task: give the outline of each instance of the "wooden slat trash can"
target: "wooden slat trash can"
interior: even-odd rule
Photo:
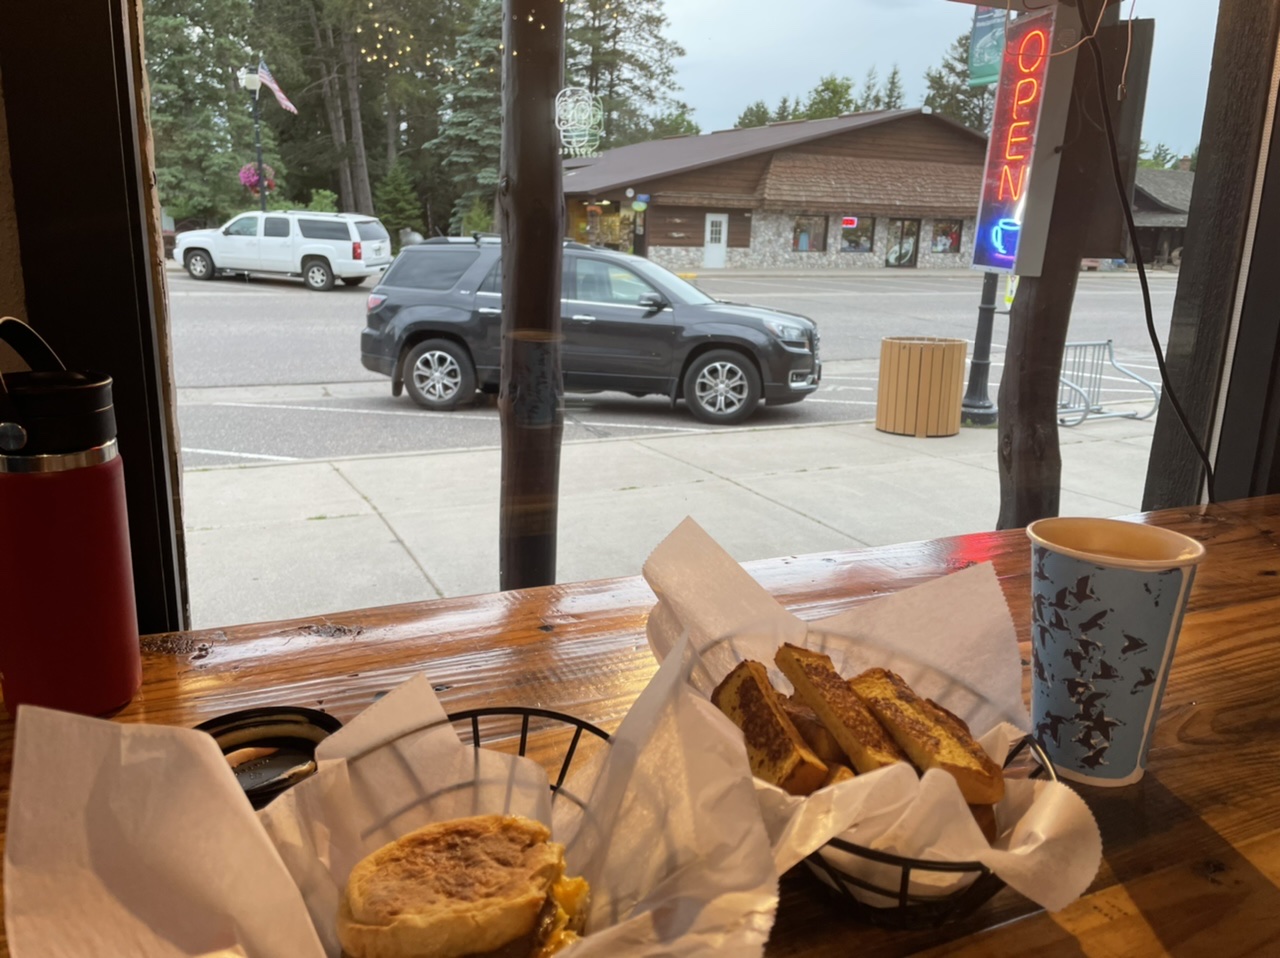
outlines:
[[[959,432],[967,345],[965,340],[931,337],[889,337],[882,340],[876,422],[877,429],[894,434],[921,437],[938,437],[955,435]]]

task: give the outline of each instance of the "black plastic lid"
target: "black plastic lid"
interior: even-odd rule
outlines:
[[[340,721],[327,713],[300,707],[261,707],[230,713],[207,721],[195,727],[214,737],[254,808],[262,808],[281,793],[314,773],[316,769],[314,754],[317,745],[343,725]]]
[[[103,445],[116,437],[116,423],[112,401],[112,378],[104,373],[61,370],[12,372],[4,375],[4,388],[7,393],[8,409],[0,409],[0,420],[15,422],[26,431],[26,443],[20,449],[3,451],[5,455],[28,455],[72,453]]]
[[[31,326],[13,317],[0,317],[0,341],[8,344],[29,367],[29,371],[0,374],[0,455],[25,456],[77,453],[100,446],[116,438],[116,425],[112,401],[112,378],[104,373],[68,371],[52,349]]]

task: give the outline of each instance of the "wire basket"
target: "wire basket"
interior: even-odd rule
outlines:
[[[965,918],[1005,887],[1005,883],[981,862],[946,862],[910,858],[875,850],[835,837],[823,848],[833,849],[876,866],[875,872],[890,880],[872,881],[840,869],[818,850],[805,860],[835,899],[858,919],[877,926],[902,930],[930,929]],[[1010,752],[1004,765],[1006,772],[1028,778],[1047,778],[1056,781],[1057,775],[1040,745],[1030,736],[1025,736]],[[922,876],[936,879],[939,884],[953,881],[971,873],[974,879],[949,893],[928,895],[910,891],[914,877],[918,885]],[[877,898],[885,904],[871,904],[863,898]]]

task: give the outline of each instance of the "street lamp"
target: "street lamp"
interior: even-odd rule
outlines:
[[[259,97],[262,81],[257,71],[251,71],[247,68],[242,68],[237,74],[240,87],[252,94],[255,148],[258,177],[258,187],[261,211],[265,214],[267,207],[266,192],[267,188],[264,170],[260,131],[259,108]]]

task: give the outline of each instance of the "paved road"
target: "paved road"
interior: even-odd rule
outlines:
[[[170,270],[171,312],[184,467],[493,446],[500,442],[497,414],[490,403],[447,414],[431,414],[390,396],[388,381],[360,367],[358,342],[368,289],[339,287],[328,293],[312,293],[294,282],[256,279],[199,283]],[[869,275],[721,276],[701,278],[698,284],[719,298],[789,309],[812,316],[821,324],[825,370],[822,389],[799,405],[761,409],[750,424],[770,426],[873,419],[879,342],[887,335],[931,335],[972,339],[981,282],[979,274],[941,275],[920,272]],[[1140,374],[1156,378],[1136,277],[1128,274],[1082,274],[1069,339],[1114,339],[1118,356]],[[660,397],[636,399],[619,394],[568,397],[565,440],[708,430]],[[1158,273],[1151,279],[1157,328],[1166,331],[1177,277]],[[991,393],[995,398],[1007,328],[1006,317],[996,317]],[[1138,399],[1118,377],[1108,383],[1110,399]]]

